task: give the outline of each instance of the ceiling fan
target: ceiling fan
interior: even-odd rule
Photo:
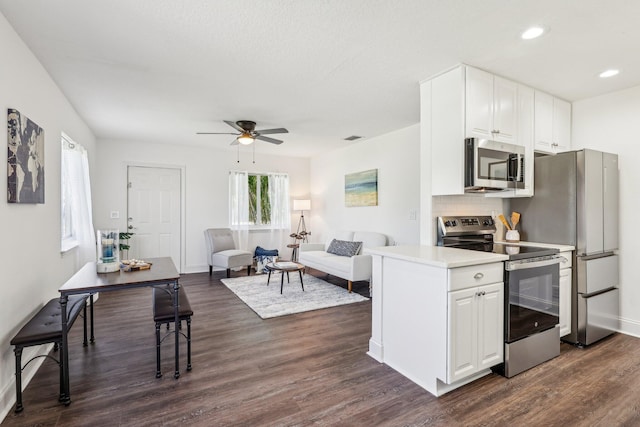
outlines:
[[[255,130],[256,122],[247,120],[240,120],[235,122],[224,120],[224,122],[239,132],[240,133],[228,133],[206,132],[196,132],[200,135],[210,135],[214,134],[237,135],[237,138],[233,141],[231,145],[241,144],[246,145],[253,143],[256,139],[275,144],[280,144],[284,142],[278,139],[268,137],[263,135],[271,134],[288,133],[288,130],[284,128],[279,128],[260,130]]]

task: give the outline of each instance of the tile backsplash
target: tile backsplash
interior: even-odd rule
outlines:
[[[467,195],[457,195],[453,196],[432,196],[432,223],[435,228],[437,216],[456,215],[498,215],[502,213],[506,214],[510,206],[509,199],[494,197],[490,197]],[[497,231],[494,237],[497,240],[503,240],[505,230],[502,224],[496,220]]]

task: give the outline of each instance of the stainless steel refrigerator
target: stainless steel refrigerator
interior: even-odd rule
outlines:
[[[547,156],[535,157],[534,196],[528,199],[512,199],[511,209],[521,213],[521,240],[545,243],[566,244],[575,246],[573,264],[571,333],[561,338],[565,341],[581,345],[589,345],[619,330],[619,313],[618,218],[618,155],[586,149]]]

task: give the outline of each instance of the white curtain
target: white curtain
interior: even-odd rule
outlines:
[[[231,171],[229,174],[229,221],[230,227],[234,232],[238,249],[244,250],[248,250],[249,230],[249,202],[248,179],[248,172],[244,171]]]
[[[81,265],[89,261],[95,260],[96,252],[96,240],[92,219],[91,191],[88,158],[86,150],[79,144],[64,140],[62,153],[63,159],[63,174],[66,174],[65,181],[69,187],[67,192],[69,199],[73,235],[78,245],[78,260]]]
[[[277,247],[281,256],[285,253],[287,242],[290,232],[291,226],[291,222],[289,202],[289,178],[287,174],[270,173],[268,176],[269,182],[269,193],[271,208],[271,232],[270,241],[271,247]]]

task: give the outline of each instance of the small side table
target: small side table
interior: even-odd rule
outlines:
[[[293,272],[297,271],[299,274],[302,290],[304,292],[304,287],[302,275],[302,271],[304,270],[305,266],[296,262],[278,262],[274,263],[268,263],[265,267],[268,271],[267,287],[269,284],[272,271],[281,271],[281,288],[280,292],[282,295],[283,289],[284,278],[285,272],[287,275],[287,279],[289,283],[289,272]]]
[[[292,261],[297,262],[298,260],[298,254],[299,244],[295,243],[296,244],[288,244],[287,247],[292,249]]]

